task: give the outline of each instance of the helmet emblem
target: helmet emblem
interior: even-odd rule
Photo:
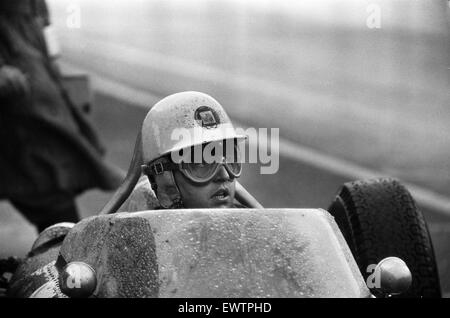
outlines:
[[[217,126],[220,122],[218,117],[216,113],[212,108],[205,106],[201,106],[195,111],[195,115],[194,115],[196,120],[202,127],[209,128],[216,128]]]

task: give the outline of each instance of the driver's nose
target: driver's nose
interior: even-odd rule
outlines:
[[[229,174],[224,165],[221,165],[219,168],[219,170],[216,175],[214,179],[214,182],[223,182],[228,181],[232,179],[231,175]]]

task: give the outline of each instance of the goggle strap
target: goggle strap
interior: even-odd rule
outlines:
[[[178,170],[178,165],[174,163],[170,162],[157,162],[152,164],[142,165],[142,171],[147,175],[159,175],[166,171]]]
[[[180,165],[175,163],[166,161],[167,162],[163,162],[159,161],[161,162],[151,163],[153,164],[142,165],[142,171],[147,175],[151,175],[153,176],[162,174],[164,171],[168,171],[179,170],[180,168]],[[216,165],[224,165],[229,173],[233,175],[234,177],[238,177],[240,174],[240,172],[236,174],[232,170],[228,165],[226,162],[224,162]],[[187,163],[182,163],[181,168],[186,168]],[[213,174],[217,172],[216,170]]]

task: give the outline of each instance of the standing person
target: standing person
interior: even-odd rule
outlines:
[[[105,162],[103,158],[104,150],[93,128],[81,112],[74,106],[62,85],[60,74],[49,56],[42,29],[48,23],[48,14],[44,0],[17,0],[13,1],[0,1],[0,199],[7,199],[40,231],[55,223],[64,221],[77,222],[79,218],[74,198],[85,190],[97,187],[104,190],[113,190],[120,184],[122,177],[117,168]]]

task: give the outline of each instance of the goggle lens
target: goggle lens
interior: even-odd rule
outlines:
[[[242,169],[241,163],[229,163],[225,162],[223,163],[214,163],[202,165],[193,163],[187,164],[182,164],[181,170],[184,175],[193,181],[199,183],[207,182],[214,178],[214,177],[219,170],[222,165],[226,168],[227,172],[234,178],[236,178],[240,176]]]
[[[227,171],[231,176],[235,178],[240,176],[242,170],[242,166],[240,157],[240,153],[238,144],[236,143],[232,149],[232,151],[226,151],[226,147],[227,146],[223,145],[223,153],[225,154],[221,162],[215,162],[209,163],[205,162],[199,163],[181,163],[181,170],[184,174],[187,177],[193,181],[198,183],[207,182],[211,180],[219,170],[220,166],[224,165]]]

